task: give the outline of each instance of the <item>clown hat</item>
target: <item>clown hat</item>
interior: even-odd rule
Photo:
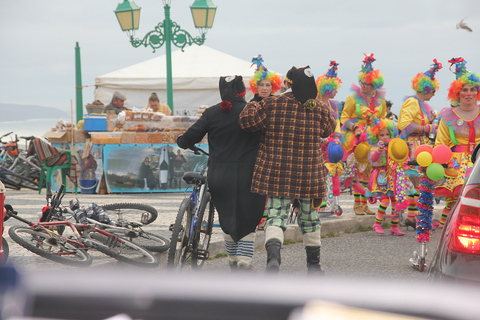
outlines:
[[[409,153],[409,149],[407,143],[402,139],[398,138],[394,138],[389,142],[388,147],[388,155],[390,159],[398,163],[406,161],[408,157]]]
[[[339,144],[332,141],[328,145],[327,149],[328,157],[328,162],[331,163],[336,163],[342,160],[344,155],[344,151],[342,146]]]
[[[313,110],[317,105],[315,98],[316,98],[318,91],[315,83],[315,79],[310,67],[311,66],[307,66],[298,68],[294,66],[287,72],[286,76],[286,80],[291,86],[292,92],[296,100],[297,100],[305,107],[310,110]]]
[[[383,86],[384,82],[383,76],[380,72],[379,70],[375,70],[372,65],[372,63],[376,60],[373,53],[368,56],[364,53],[365,57],[363,61],[363,65],[358,77],[358,80],[361,81],[362,79],[366,79],[367,83],[373,85],[374,89],[379,89]]]
[[[370,150],[370,147],[368,143],[366,142],[360,142],[355,148],[354,155],[358,163],[364,163],[368,162],[368,154]]]
[[[272,85],[272,95],[280,89],[282,84],[282,80],[280,76],[276,73],[268,70],[263,64],[263,59],[260,53],[257,57],[252,58],[252,66],[256,65],[257,67],[254,73],[254,75],[249,81],[250,89],[254,94],[258,93],[257,89],[260,82],[265,79],[270,81]]]
[[[342,83],[341,79],[337,77],[337,66],[340,64],[335,61],[330,61],[330,68],[328,72],[318,77],[316,81],[316,85],[318,90],[318,96],[323,96],[332,94],[336,90],[341,87],[341,83]]]
[[[435,77],[435,73],[439,71],[442,67],[442,64],[435,59],[434,58],[431,68],[427,71],[423,73],[419,73],[412,78],[412,89],[418,92],[425,93],[430,93],[436,90],[438,90],[439,86],[439,82]]]
[[[463,58],[459,57],[460,58],[453,58],[447,62],[451,63],[450,68],[455,64],[455,71],[456,79],[451,84],[448,91],[448,99],[452,105],[458,105],[460,100],[460,92],[465,84],[472,85],[470,86],[476,87],[478,92],[476,100],[479,101],[480,99],[480,74],[467,71],[465,66],[466,62]]]

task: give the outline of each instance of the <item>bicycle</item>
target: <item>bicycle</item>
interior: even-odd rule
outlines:
[[[73,223],[65,219],[63,215],[64,211],[60,207],[65,185],[61,185],[56,196],[50,200],[51,204],[44,222],[31,222],[18,216],[15,211],[7,212],[9,216],[27,224],[27,226],[14,226],[9,229],[9,234],[12,240],[35,254],[59,263],[76,266],[89,266],[92,262],[92,258],[88,253],[88,249],[95,249],[119,261],[138,266],[149,267],[156,267],[159,263],[158,259],[148,250],[127,240],[88,223]],[[72,231],[67,235],[63,235],[68,230]]]
[[[86,217],[86,221],[91,224],[93,224],[110,233],[126,239],[136,244],[141,246],[150,251],[155,252],[164,252],[168,250],[170,246],[170,240],[160,235],[155,234],[143,230],[142,226],[150,223],[154,221],[158,214],[156,210],[152,207],[147,205],[132,203],[125,203],[121,204],[115,204],[100,206],[105,212],[110,219],[114,214],[117,219],[113,218],[109,224],[90,217]],[[73,215],[76,213],[66,208],[69,213]],[[134,220],[140,215],[140,222]],[[129,213],[125,213],[127,209]],[[138,212],[139,210],[144,212]]]
[[[174,224],[169,227],[172,233],[167,261],[167,268],[170,269],[180,270],[187,265],[191,264],[192,269],[200,269],[209,256],[208,249],[212,233],[215,211],[213,203],[211,201],[211,195],[208,190],[208,184],[206,179],[208,167],[203,174],[195,172],[186,172],[183,176],[183,180],[189,185],[191,185],[192,191],[190,195],[182,201]],[[192,149],[197,156],[201,153],[207,156],[210,155],[205,151],[195,146]]]

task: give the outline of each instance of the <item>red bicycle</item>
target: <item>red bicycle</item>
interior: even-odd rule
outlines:
[[[148,250],[132,242],[108,232],[94,225],[83,223],[74,223],[65,219],[63,215],[64,211],[60,207],[64,186],[62,185],[57,194],[52,200],[50,210],[44,222],[32,222],[19,217],[14,210],[8,211],[7,215],[25,223],[28,226],[14,226],[9,229],[9,234],[12,240],[35,254],[59,263],[76,266],[89,266],[93,261],[87,251],[91,249],[95,249],[122,262],[143,267],[157,267],[159,263],[158,259]]]

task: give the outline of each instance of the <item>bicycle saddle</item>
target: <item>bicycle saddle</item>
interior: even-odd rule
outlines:
[[[194,172],[186,172],[183,176],[183,180],[188,184],[196,184],[200,182],[201,184],[205,184],[206,178],[206,177],[198,173]]]

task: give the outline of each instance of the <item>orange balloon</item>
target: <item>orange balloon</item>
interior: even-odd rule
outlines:
[[[437,146],[433,148],[432,154],[432,158],[433,158],[432,162],[442,164],[448,163],[452,157],[452,153],[453,154],[451,150],[448,146],[444,145],[437,145]]]
[[[417,159],[419,153],[424,152],[424,151],[429,153],[431,154],[433,150],[433,149],[430,145],[424,144],[419,146],[415,149],[414,156],[414,158]]]

